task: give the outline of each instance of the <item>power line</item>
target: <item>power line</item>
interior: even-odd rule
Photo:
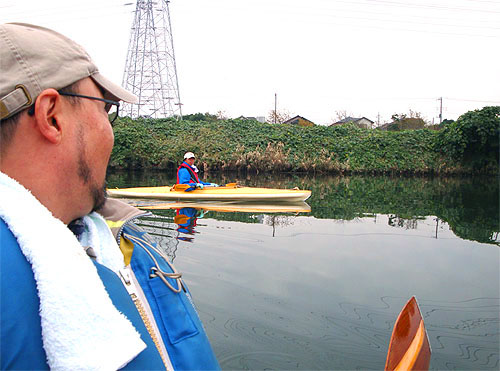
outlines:
[[[459,101],[470,102],[481,103],[485,103],[500,104],[500,101],[476,100],[468,99],[464,99],[454,98],[444,97],[445,99],[450,100]]]
[[[123,11],[123,4],[104,2],[103,5],[101,1],[99,4],[99,13],[97,16],[94,7],[89,7],[88,3],[79,3],[80,5],[71,4],[71,6],[67,6],[47,7],[35,9],[32,8],[28,10],[21,7],[12,5],[7,7],[15,8],[13,12],[4,12],[0,17],[2,19],[11,19],[15,17],[29,18],[36,17],[42,17],[49,16],[59,20],[58,16],[62,15],[66,16],[70,13],[76,13],[81,14],[82,12],[92,14],[93,17],[101,16],[103,11],[109,11],[108,15],[115,14],[118,12]]]
[[[419,16],[420,15],[412,14],[410,15],[406,14],[405,17],[414,18],[422,18],[428,21],[429,20],[440,22],[440,21],[446,21],[450,20],[451,21],[469,22],[472,20],[469,18],[460,18],[452,17],[454,18],[446,17],[440,17],[442,16],[435,17],[428,14]],[[362,10],[341,9],[337,11],[344,12],[354,12],[357,14],[361,13],[365,14],[376,15],[383,15],[383,16],[387,15],[387,12],[377,12]],[[478,20],[482,26],[487,22],[493,22],[493,24],[498,25],[497,20],[491,21],[485,20],[484,17]],[[456,26],[463,27],[467,25],[461,24]],[[318,10],[326,11],[329,9],[315,9]],[[401,22],[404,22],[404,19],[402,18]],[[325,15],[324,11],[321,15]],[[439,23],[440,26],[443,23]],[[394,18],[394,14],[393,16],[392,20]]]
[[[337,18],[357,19],[366,20],[376,20],[385,22],[398,23],[405,23],[405,24],[409,23],[417,25],[431,25],[445,27],[461,27],[461,28],[465,27],[483,29],[500,30],[500,27],[489,27],[470,25],[463,24],[457,25],[453,24],[449,24],[426,22],[409,21],[404,19],[400,20],[388,19],[379,19],[367,17],[359,17],[351,16],[353,17],[345,16],[341,16]],[[330,16],[332,15],[327,15]],[[335,17],[337,16],[332,16]]]
[[[374,15],[385,15],[388,13],[373,12],[364,10],[346,9],[339,9],[311,7],[304,6],[300,10],[297,8],[288,8],[285,10],[280,9],[279,14],[299,15],[302,22],[319,23],[315,20],[308,21],[305,16],[320,17],[324,17],[349,20],[350,19],[389,23],[397,23],[427,26],[429,25],[444,28],[474,28],[484,30],[500,30],[500,28],[485,23],[484,19],[478,20],[479,24],[470,24],[470,20],[455,18],[432,17],[426,14],[425,19],[430,21],[423,22],[416,20],[408,20],[408,14],[402,15],[400,19],[371,17],[361,17],[356,14],[360,13]],[[499,37],[495,34],[488,34],[468,32],[461,32],[414,29],[406,28],[383,27],[378,25],[368,25],[365,23],[355,24],[343,24],[327,22],[320,23],[331,25],[350,26],[358,28],[372,28],[390,31],[395,30],[436,34],[461,36],[480,37]],[[378,5],[365,2],[367,1],[384,1],[382,0],[364,0],[353,1],[337,0],[334,2],[347,3],[350,5],[356,4],[367,5]],[[225,10],[231,9],[244,13],[245,9],[238,7],[222,7],[218,7]],[[355,12],[355,16],[328,13],[331,11],[344,12],[350,13]],[[456,20],[459,24],[442,23],[439,19]],[[273,12],[263,10],[262,14],[272,14]],[[424,18],[424,16],[420,16],[410,15],[410,17]],[[499,25],[495,20],[494,25]],[[493,11],[488,11],[489,15]],[[272,8],[278,9],[271,5]],[[440,22],[435,23],[431,21]]]
[[[466,11],[470,11],[488,13],[500,13],[500,11],[493,11],[490,9],[479,9],[465,8],[461,8],[441,6],[422,4],[401,3],[399,2],[387,0],[367,0],[365,1],[378,3],[391,4],[406,8],[425,8],[438,9],[449,10]]]
[[[462,27],[490,30],[500,30],[499,27],[484,26],[485,19],[481,20],[481,25],[469,24],[463,22],[471,20],[465,20],[452,18],[434,17],[428,15],[424,18],[431,21],[421,22],[417,20],[408,20],[407,16],[398,20],[393,18],[389,19],[385,18],[378,18],[327,14],[323,13],[308,13],[313,16],[319,15],[343,19],[356,19],[372,21],[378,21],[396,23],[410,23],[416,25],[429,25],[445,27]],[[92,7],[82,5],[80,9],[73,6],[40,9],[37,11],[27,11],[11,12],[7,13],[8,17],[16,16],[17,14],[30,17],[35,16],[54,16],[58,14],[63,14],[70,10],[73,12],[77,12],[89,10],[94,11]],[[118,7],[120,13],[123,13],[123,0],[119,3],[110,4],[106,2],[104,6],[100,4],[99,8],[102,14],[103,9],[115,12]],[[376,2],[392,3],[402,5],[402,3],[386,0],[363,0],[368,2],[350,1],[337,0],[336,2],[340,2],[352,4],[363,4],[374,5],[369,2]],[[359,10],[341,9],[340,12],[353,12],[374,15],[385,15],[388,13],[374,12],[363,10]],[[458,24],[444,24],[439,20],[455,20],[463,23]],[[449,33],[451,34],[473,36],[485,36],[489,37],[491,35],[482,35],[459,33]],[[427,6],[420,4],[409,4],[412,6],[422,7]],[[305,13],[286,12],[290,14],[297,14],[303,16]],[[305,7],[305,9],[321,10],[316,7],[312,8]],[[422,18],[423,16],[410,15],[410,17]],[[94,12],[90,17],[96,17]],[[432,23],[433,20],[440,23]],[[5,18],[5,12],[4,14],[2,18]],[[492,14],[492,11],[487,12]]]

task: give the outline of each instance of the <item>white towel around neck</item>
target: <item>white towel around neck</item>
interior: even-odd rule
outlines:
[[[58,370],[115,370],[124,366],[146,347],[139,334],[127,318],[114,307],[94,266],[77,239],[64,223],[54,217],[32,194],[16,181],[0,172],[0,216],[6,223],[16,238],[23,253],[32,266],[40,300],[40,310],[43,344],[50,368]],[[115,270],[118,263],[115,253],[105,254],[101,253],[99,260],[104,263],[111,261],[110,269]],[[94,213],[90,216],[99,227],[101,217]],[[119,249],[115,243],[110,248]]]

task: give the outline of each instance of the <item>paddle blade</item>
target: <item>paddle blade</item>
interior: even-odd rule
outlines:
[[[187,216],[182,214],[181,214],[174,216],[174,223],[179,224],[183,224],[187,223],[190,219],[191,218]]]
[[[407,303],[400,313],[395,323],[389,346],[385,368],[385,370],[428,370],[430,361],[431,351],[426,330],[424,324],[416,299],[413,296]]]
[[[236,183],[228,183],[223,187],[230,188],[237,188],[238,186],[238,184]]]
[[[192,185],[186,184],[175,184],[171,189],[171,191],[186,191],[188,189],[192,188]]]

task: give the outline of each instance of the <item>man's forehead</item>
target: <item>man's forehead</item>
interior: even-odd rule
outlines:
[[[83,79],[78,82],[78,91],[81,93],[86,93],[89,95],[106,98],[106,94],[110,95],[107,91],[94,81],[91,77],[88,77]]]

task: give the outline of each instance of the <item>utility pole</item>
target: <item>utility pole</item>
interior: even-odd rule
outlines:
[[[275,93],[275,102],[274,117],[274,124],[276,124],[277,116],[277,93]]]
[[[123,104],[123,109],[124,114],[133,118],[142,117],[161,118],[177,116],[182,118],[182,105],[180,98],[169,10],[168,4],[170,0],[137,0],[134,19],[131,29],[125,69],[122,82],[122,86],[140,98],[138,104]]]
[[[440,101],[440,107],[439,120],[439,124],[443,123],[442,122],[442,102],[443,98],[441,96],[438,100]]]
[[[380,114],[378,111],[377,118],[377,127],[380,127]]]

